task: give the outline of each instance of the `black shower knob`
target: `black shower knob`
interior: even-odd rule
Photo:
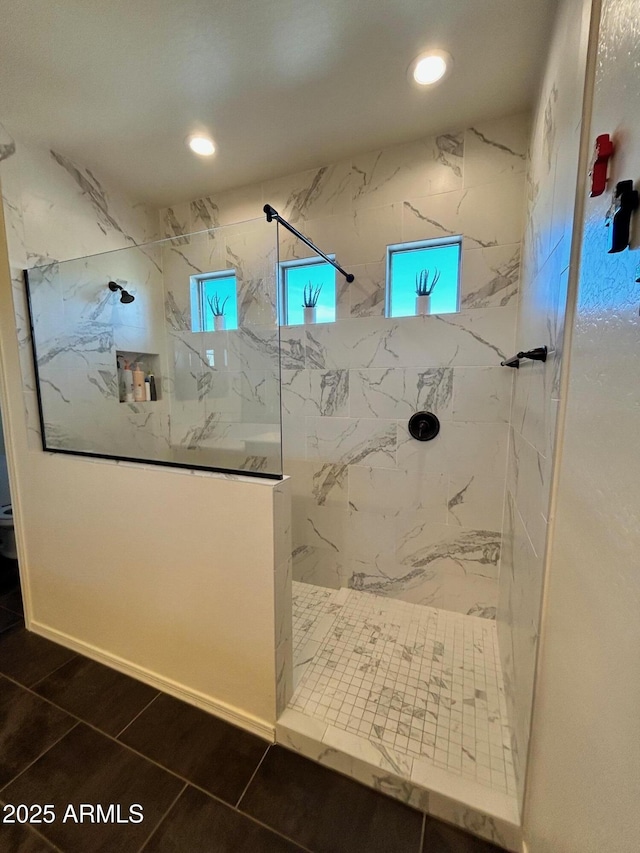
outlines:
[[[410,418],[408,424],[408,429],[411,436],[415,439],[421,441],[429,441],[435,438],[438,434],[440,430],[440,423],[438,418],[434,413],[423,411],[413,414]]]

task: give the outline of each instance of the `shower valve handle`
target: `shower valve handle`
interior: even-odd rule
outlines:
[[[429,441],[435,438],[438,434],[440,430],[440,422],[436,415],[430,412],[422,411],[412,415],[408,423],[408,429],[411,436],[418,441]]]

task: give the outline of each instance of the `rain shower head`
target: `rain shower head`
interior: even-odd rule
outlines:
[[[125,304],[129,304],[135,300],[135,297],[129,293],[120,285],[113,281],[108,282],[109,289],[113,292],[121,292],[120,302]]]

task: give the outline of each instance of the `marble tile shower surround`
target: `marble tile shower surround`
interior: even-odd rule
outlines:
[[[161,247],[142,245],[157,237],[157,214],[106,187],[92,170],[77,165],[59,153],[15,141],[3,130],[0,167],[30,446],[41,448],[40,430],[22,269],[40,265],[31,275],[33,305],[37,332],[43,343],[40,367],[44,403],[49,414],[48,445],[198,464],[209,464],[213,447],[220,465],[261,471],[276,458],[279,471],[279,390],[277,382],[277,355],[273,277],[275,236],[265,223],[247,224],[206,237],[184,237]],[[188,306],[178,313],[172,296],[189,292],[189,274],[198,269],[208,271],[227,250],[239,275],[242,331],[225,333],[224,338],[192,334]],[[178,389],[173,407],[167,399],[155,405],[117,405],[115,350],[159,354],[165,398]],[[136,295],[136,302],[124,306],[102,286],[112,278]],[[90,255],[69,265],[63,262],[85,254]],[[81,395],[79,406],[71,401]],[[210,364],[217,357],[217,370]]]
[[[528,138],[528,117],[522,115],[486,122],[462,132],[445,134],[369,153],[339,163],[162,209],[160,226],[165,237],[179,237],[189,232],[254,218],[268,201],[316,242],[336,254],[341,262],[352,267],[357,280],[348,288],[339,281],[338,317],[384,315],[384,266],[386,246],[400,241],[465,234],[461,303],[464,308],[515,305],[517,297],[522,214],[522,181],[526,165]],[[279,243],[281,260],[312,256],[310,250],[286,232]],[[428,197],[428,210],[423,209]]]
[[[508,407],[511,377],[491,363],[497,350],[504,352],[513,344],[511,320],[507,312],[490,309],[438,318],[367,318],[307,329],[289,328],[282,331],[283,350],[282,393],[285,468],[291,474],[294,492],[294,576],[336,587],[346,586],[492,617],[499,558],[506,452]],[[441,434],[431,443],[416,442],[407,432],[408,415],[419,409],[435,410],[442,422]],[[467,420],[467,386],[494,400],[485,422]],[[457,362],[459,350],[476,348],[476,360],[490,363],[470,368]],[[425,339],[433,344],[432,368],[424,369]],[[286,353],[304,352],[304,366],[293,368]],[[351,364],[383,365],[352,370]],[[327,366],[324,353],[332,354],[333,362]]]
[[[286,327],[281,329],[284,472],[292,475],[294,578],[329,587],[346,586],[488,617],[496,613],[512,375],[498,363],[514,350],[529,122],[521,115],[478,124],[472,128],[360,155],[345,162],[161,210],[162,233],[178,239],[190,230],[247,219],[267,201],[356,276],[352,286],[337,280],[337,323],[311,327]],[[437,317],[388,319],[384,317],[386,246],[394,243],[462,234],[461,312]],[[409,415],[421,407],[436,411],[444,427],[430,445],[412,441],[405,428]],[[280,232],[279,253],[282,261],[312,254],[288,232]],[[171,310],[183,316],[189,305],[185,294],[171,297]],[[227,249],[227,257],[217,256],[221,266],[234,261]]]
[[[168,459],[170,447],[168,410],[165,403],[120,405],[116,357],[116,350],[142,353],[140,360],[145,363],[144,353],[158,353],[162,366],[157,374],[167,375],[167,356],[163,328],[162,301],[155,295],[162,285],[159,250],[146,246],[144,251],[129,249],[83,259],[33,268],[29,274],[31,306],[47,447],[129,456]],[[135,295],[135,302],[125,305],[105,286],[108,280],[115,280]]]
[[[7,159],[15,153],[15,142],[13,139],[5,129],[1,123],[0,125],[0,162]]]
[[[185,236],[186,244],[171,240],[37,268],[30,271],[30,289],[47,447],[153,460],[277,473],[281,472],[279,396],[278,329],[275,323],[274,232],[264,221],[231,228]],[[180,285],[190,292],[190,272],[211,270],[215,253],[229,244],[234,246],[235,265],[242,299],[241,328],[227,332],[192,333],[190,323],[167,310],[170,323],[166,323],[162,297],[167,280],[178,292]],[[157,403],[119,404],[115,352],[139,353],[144,368],[154,367],[161,396]],[[136,295],[135,302],[123,306],[104,284],[112,278]],[[262,258],[259,271],[254,260]],[[156,353],[152,362],[145,354]],[[253,287],[260,272],[259,287]]]
[[[293,656],[295,631],[291,604],[292,598],[291,481],[286,477],[274,487],[274,510],[273,519],[274,541],[274,582],[275,626],[276,718],[284,711],[293,693],[294,686],[293,679],[294,675]]]
[[[553,354],[545,364],[524,364],[515,373],[513,404],[510,426],[503,550],[499,584],[498,631],[508,708],[513,730],[512,746],[518,793],[522,799],[532,706],[534,674],[537,650],[556,420],[560,395],[560,373],[576,186],[584,83],[585,29],[577,24],[583,20],[584,4],[578,0],[566,0],[559,6],[552,34],[544,78],[535,111],[527,185],[527,199],[518,320],[518,340],[529,346],[546,345]]]
[[[24,400],[30,448],[40,451],[41,441],[23,270],[36,265],[42,267],[33,277],[37,321],[51,342],[45,373],[44,393],[51,396],[52,405],[64,407],[74,375],[85,385],[98,411],[114,393],[113,363],[105,364],[105,354],[117,333],[128,348],[143,350],[140,311],[162,318],[162,300],[154,286],[156,271],[154,258],[139,250],[132,250],[125,265],[119,264],[113,275],[122,283],[136,280],[136,301],[131,312],[114,315],[113,304],[102,295],[88,294],[91,260],[78,276],[74,306],[62,300],[56,284],[60,261],[139,245],[158,238],[157,215],[150,207],[130,201],[124,193],[105,184],[92,169],[79,165],[62,154],[13,138],[6,129],[0,129],[0,177],[10,263],[17,336],[20,354]],[[140,430],[144,417],[131,409],[117,427],[109,426],[113,440],[135,445],[155,442],[164,428],[155,424],[153,430]],[[76,333],[69,349],[54,342],[62,327],[65,310],[68,318],[77,307]],[[81,417],[91,422],[93,416],[85,411]],[[59,366],[59,374],[52,373]]]

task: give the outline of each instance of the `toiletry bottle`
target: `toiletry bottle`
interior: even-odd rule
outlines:
[[[157,392],[154,373],[149,374],[150,391],[151,397],[151,401],[157,401]]]
[[[151,401],[151,391],[150,380],[149,376],[146,376],[144,381],[145,397],[145,401]]]
[[[125,402],[134,402],[133,374],[129,364],[125,359],[125,366],[123,372],[123,378],[125,393],[125,397],[124,395]]]
[[[140,363],[137,363],[133,372],[133,393],[135,402],[141,402],[145,401],[145,382],[144,384],[145,375]]]
[[[124,358],[118,355],[117,360],[117,375],[118,387],[119,401],[124,403],[126,394],[124,382],[124,370],[123,366]]]

